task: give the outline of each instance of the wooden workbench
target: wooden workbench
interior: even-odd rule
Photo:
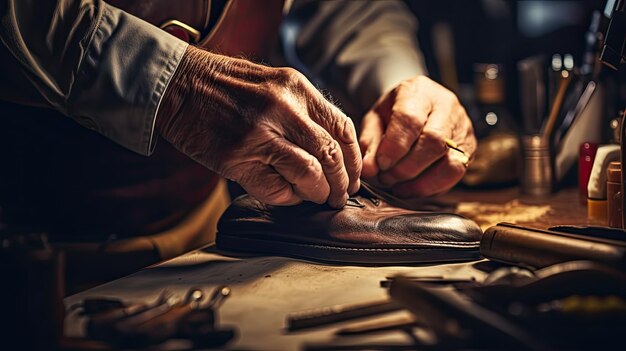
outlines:
[[[365,344],[372,343],[411,343],[406,333],[396,332],[364,337],[337,337],[334,332],[348,323],[293,333],[285,332],[285,318],[288,313],[338,304],[362,302],[384,298],[388,292],[378,284],[385,277],[401,273],[414,276],[441,276],[447,278],[473,278],[479,281],[485,278],[484,261],[433,265],[378,267],[337,266],[279,257],[234,258],[221,256],[209,248],[190,253],[117,280],[69,297],[65,300],[66,306],[71,306],[87,297],[106,296],[121,298],[130,301],[152,301],[165,289],[181,295],[193,287],[211,288],[226,284],[232,288],[232,295],[220,309],[221,324],[237,326],[240,336],[229,346],[238,349],[294,350],[310,344],[339,343]],[[579,203],[576,189],[562,191],[547,199],[539,200],[520,197],[516,188],[482,191],[456,190],[441,199],[445,202],[456,205],[457,211],[477,221],[483,229],[502,221],[543,228],[558,224],[586,224],[586,209]],[[81,336],[84,322],[74,312],[66,320],[66,336]],[[184,345],[167,344],[166,348],[184,348]]]
[[[540,198],[521,195],[517,187],[495,190],[473,190],[457,189],[443,196],[442,200],[456,205],[456,211],[477,222],[483,230],[500,222],[507,222],[542,229],[561,224],[578,225],[588,224],[586,206],[580,202],[577,188],[564,189],[552,195]]]

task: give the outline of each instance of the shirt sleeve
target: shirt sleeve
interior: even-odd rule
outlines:
[[[0,0],[0,73],[5,79],[0,84],[0,99],[15,103],[53,108],[61,112],[85,127],[96,131],[127,148],[148,156],[153,148],[155,118],[162,97],[186,49],[187,44],[154,26],[99,0],[62,0],[52,1],[30,0]]]
[[[400,82],[413,76],[426,74],[423,58],[417,42],[417,20],[403,2],[390,0],[384,1],[319,1],[296,0],[290,15],[298,16],[302,23],[296,45],[299,57],[314,75],[321,76],[325,82],[329,81],[335,86],[339,85],[363,110],[368,110],[380,96],[393,88]]]

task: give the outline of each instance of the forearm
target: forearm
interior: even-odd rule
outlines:
[[[228,133],[227,138],[238,143],[254,127],[259,114],[263,114],[268,105],[275,102],[267,95],[277,88],[277,84],[281,79],[282,69],[265,66],[247,60],[216,54],[190,45],[185,52],[163,98],[156,120],[156,131],[166,139],[180,148],[186,154],[213,170],[219,171],[216,163],[222,162],[228,155],[222,150],[214,150],[215,144],[209,143],[204,147],[187,142],[199,133],[209,131]],[[194,106],[195,113],[190,113],[185,107]],[[203,138],[197,138],[199,142],[204,144]],[[249,103],[255,108],[251,109]],[[195,115],[200,112],[202,116]]]
[[[0,30],[0,50],[5,62],[0,69],[5,80],[0,88],[0,99],[23,104],[44,106],[56,109],[88,128],[96,131],[132,150],[144,154],[149,154],[153,143],[154,120],[164,92],[185,50],[187,44],[143,21],[98,0],[63,0],[42,2],[34,0],[0,0],[0,6],[2,26]]]

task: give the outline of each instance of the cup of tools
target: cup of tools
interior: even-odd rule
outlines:
[[[523,156],[523,162],[521,184],[522,193],[534,196],[546,196],[552,193],[554,181],[554,170],[552,160],[550,156],[550,149],[549,140],[537,134],[522,136]]]

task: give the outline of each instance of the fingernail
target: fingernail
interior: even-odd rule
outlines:
[[[391,165],[391,161],[392,162],[390,158],[385,156],[382,156],[378,158],[378,163],[381,170],[385,171],[389,169]]]
[[[358,138],[356,134],[356,131],[354,127],[349,127],[348,125],[353,123],[351,119],[350,118],[346,118],[346,124],[343,131],[341,138],[346,143],[352,143],[358,140]]]

